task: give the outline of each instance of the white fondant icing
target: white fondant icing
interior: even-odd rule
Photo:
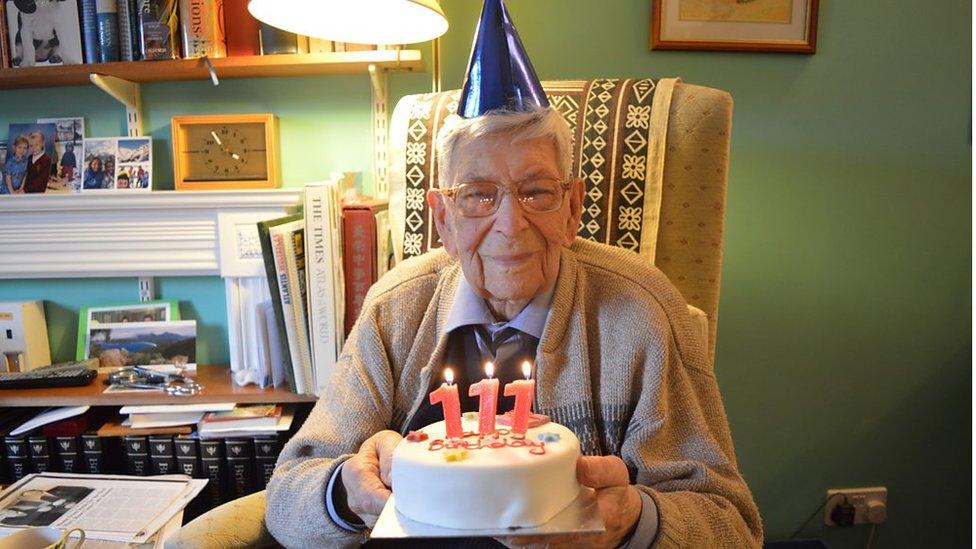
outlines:
[[[494,448],[470,448],[478,443],[478,436],[463,438],[469,445],[466,457],[459,461],[447,461],[446,454],[459,451],[435,442],[445,440],[445,426],[442,420],[422,429],[428,436],[427,440],[416,442],[404,440],[394,449],[392,465],[392,481],[397,510],[408,518],[420,522],[449,528],[479,529],[538,526],[548,521],[577,498],[580,488],[576,474],[576,465],[580,452],[579,441],[573,432],[561,425],[551,422],[529,429],[523,441],[527,446]],[[559,441],[544,443],[545,454],[532,454],[530,450],[540,451],[538,434],[558,434]],[[465,433],[478,432],[478,421],[462,418],[462,427]],[[512,435],[499,438],[514,442]],[[482,440],[483,446],[492,441],[487,438]]]

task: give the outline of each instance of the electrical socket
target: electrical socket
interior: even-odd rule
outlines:
[[[832,511],[845,501],[843,496],[847,495],[847,500],[855,509],[854,524],[864,524],[868,523],[877,524],[883,523],[886,519],[887,511],[887,488],[883,486],[877,487],[834,489],[828,489],[826,496],[827,500],[824,511],[824,523],[828,526],[838,526],[831,518]]]

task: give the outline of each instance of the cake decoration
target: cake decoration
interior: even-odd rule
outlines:
[[[531,413],[528,419],[528,427],[533,428],[538,427],[550,422],[550,418],[547,415]],[[497,424],[510,427],[513,425],[513,413],[510,411],[503,414],[497,418]]]
[[[479,433],[482,435],[489,435],[493,433],[495,429],[495,419],[497,411],[497,400],[499,384],[499,380],[493,378],[494,370],[494,364],[490,361],[485,364],[485,370],[486,378],[470,386],[468,396],[479,396]]]
[[[531,365],[528,360],[522,363],[522,370],[525,380],[516,380],[504,386],[504,396],[515,396],[515,403],[513,411],[512,424],[512,428],[513,432],[524,437],[528,428],[528,418],[531,411],[535,388],[535,381],[530,379],[531,369]]]
[[[447,462],[457,462],[462,461],[468,458],[468,451],[464,449],[459,449],[455,450],[452,450],[445,453],[444,457]]]
[[[421,442],[426,440],[429,438],[427,434],[422,431],[410,431],[405,439],[411,442]]]
[[[453,382],[454,378],[452,368],[444,368],[444,374],[445,382],[440,387],[429,394],[429,400],[431,405],[441,403],[443,415],[445,419],[447,438],[454,438],[462,436],[461,417],[458,390],[457,386]]]
[[[537,435],[537,439],[541,441],[546,442],[552,443],[560,441],[560,436],[558,433],[548,432],[544,432]]]
[[[462,416],[463,420],[468,421],[478,421],[479,419],[479,413],[477,412],[466,412],[462,414]]]

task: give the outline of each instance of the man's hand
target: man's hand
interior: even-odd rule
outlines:
[[[498,540],[510,547],[545,547],[549,548],[574,547],[613,548],[620,546],[631,534],[640,516],[642,506],[641,497],[636,489],[629,484],[629,475],[625,463],[618,456],[581,456],[577,463],[577,474],[579,482],[583,485],[595,489],[598,506],[606,528],[603,534],[595,535],[537,536],[511,537]]]
[[[357,453],[342,465],[342,480],[347,496],[347,504],[350,510],[361,518],[368,527],[373,527],[391,493],[391,482],[390,477],[393,450],[403,437],[398,433],[387,429],[377,433],[364,442]]]

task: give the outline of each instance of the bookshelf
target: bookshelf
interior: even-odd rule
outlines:
[[[306,54],[233,57],[210,59],[219,78],[285,77],[354,74],[368,74],[370,65],[379,69],[412,71],[425,69],[419,50],[372,50],[364,51]],[[210,80],[210,73],[204,59],[178,59],[180,60],[123,62],[45,67],[32,67],[0,69],[0,90],[28,88],[86,85],[91,83],[90,75],[95,74],[113,77],[136,83],[195,80]]]
[[[0,408],[14,407],[73,406],[85,405],[96,406],[118,406],[133,405],[211,403],[224,402],[247,403],[313,403],[317,400],[316,396],[295,394],[287,389],[261,389],[254,386],[239,387],[233,384],[229,368],[225,366],[199,365],[193,379],[206,386],[200,394],[189,397],[176,397],[160,392],[104,394],[106,373],[99,373],[98,379],[85,387],[76,387],[0,390]]]

